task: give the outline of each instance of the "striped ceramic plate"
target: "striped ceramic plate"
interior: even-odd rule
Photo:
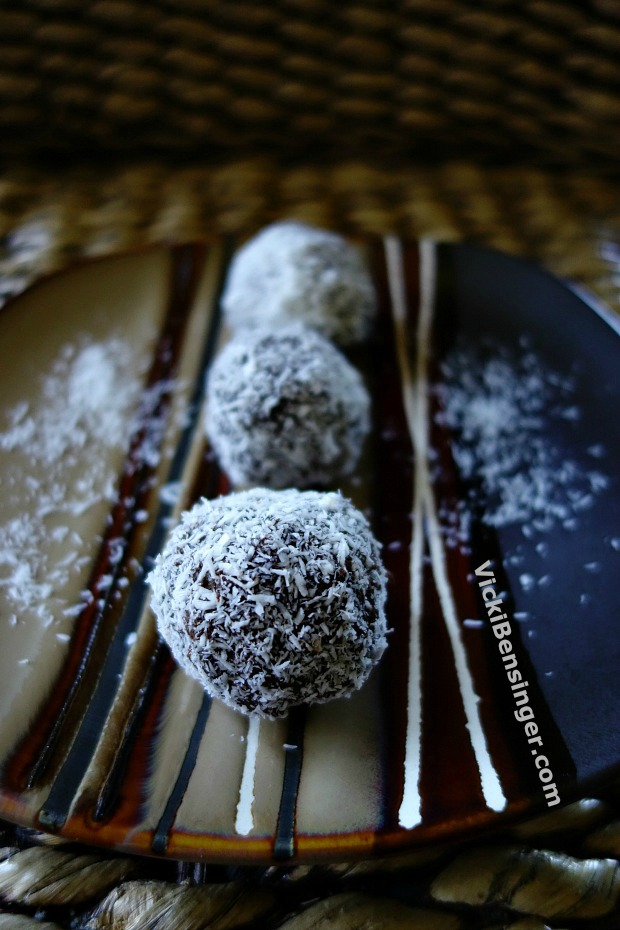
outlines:
[[[523,261],[464,245],[407,244],[393,239],[360,243],[376,281],[381,311],[371,340],[352,354],[373,395],[374,425],[359,472],[343,491],[369,513],[390,574],[388,652],[366,686],[352,698],[294,712],[281,722],[250,721],[209,698],[176,667],[156,634],[144,577],[180,511],[200,496],[227,493],[228,482],[209,453],[202,430],[205,373],[227,334],[217,304],[232,246],[223,242],[165,246],[94,261],[45,279],[5,307],[0,316],[2,359],[0,374],[0,668],[0,816],[94,844],[146,854],[245,862],[351,857],[467,834],[570,800],[591,780],[606,778],[620,760],[617,573],[620,568],[620,345],[613,321],[574,290]]]

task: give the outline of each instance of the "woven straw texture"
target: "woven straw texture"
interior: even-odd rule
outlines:
[[[324,0],[274,0],[270,2],[203,3],[198,0],[160,0],[147,4],[121,0],[26,0],[19,4],[4,4],[0,45],[0,152],[15,153],[34,148],[44,152],[156,150],[204,157],[246,148],[267,153],[276,148],[299,155],[380,150],[381,156],[437,157],[464,145],[481,157],[511,157],[517,144],[521,158],[534,155],[555,162],[596,157],[614,163],[620,141],[617,100],[620,77],[620,7],[611,0],[590,0],[584,3],[547,0],[483,0],[475,5],[459,0],[406,0],[388,5],[373,1],[337,4]]]
[[[393,4],[296,0],[204,4],[196,0],[143,4],[129,0],[26,0],[0,6],[0,302],[36,278],[80,258],[163,240],[192,240],[215,235],[246,235],[278,217],[294,217],[349,233],[466,240],[536,259],[552,271],[583,284],[620,312],[620,207],[618,94],[620,81],[620,6],[612,0],[586,2],[415,0]],[[129,859],[65,844],[9,825],[2,828],[0,866],[0,928],[191,929],[214,927],[433,928],[437,930],[612,928],[620,926],[620,804],[612,789],[493,840],[370,863],[260,872]]]
[[[620,824],[617,795],[605,798],[582,800],[554,814],[544,816],[488,843],[432,850],[351,865],[302,867],[263,871],[157,862],[108,855],[62,843],[47,836],[5,826],[0,861],[0,892],[6,909],[0,913],[0,928],[72,928],[76,930],[200,930],[244,927],[341,930],[368,930],[372,928],[431,930],[543,930],[547,928],[587,928],[609,930],[617,927],[620,892]]]
[[[412,238],[427,236],[446,241],[471,241],[535,259],[554,272],[585,285],[616,310],[620,310],[619,277],[620,205],[617,182],[581,165],[561,170],[523,165],[482,166],[473,160],[449,160],[433,166],[402,163],[384,169],[363,158],[318,164],[309,161],[297,164],[257,156],[208,166],[198,163],[189,166],[152,158],[110,164],[98,162],[69,167],[9,166],[0,177],[0,294],[3,298],[22,289],[28,282],[79,257],[104,254],[150,242],[199,239],[215,235],[247,235],[279,217],[294,217],[351,234],[395,234]]]

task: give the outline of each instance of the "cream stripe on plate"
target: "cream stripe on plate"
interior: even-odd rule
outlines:
[[[407,722],[404,770],[404,791],[399,813],[399,824],[408,829],[421,823],[420,775],[421,771],[421,740],[423,711],[420,636],[422,609],[422,566],[424,522],[428,536],[433,575],[451,645],[470,738],[478,767],[483,795],[487,807],[496,811],[504,809],[506,802],[497,771],[491,760],[478,708],[479,704],[460,631],[456,606],[447,571],[445,555],[428,466],[428,350],[430,345],[436,278],[436,247],[429,239],[420,241],[420,302],[418,320],[415,371],[411,370],[406,339],[407,296],[404,279],[402,250],[398,240],[391,236],[385,243],[386,257],[405,410],[415,455],[413,524],[410,567],[411,603]]]

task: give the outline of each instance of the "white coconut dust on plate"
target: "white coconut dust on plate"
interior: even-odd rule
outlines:
[[[596,499],[609,485],[609,478],[594,464],[606,454],[602,443],[582,449],[575,444],[575,457],[569,457],[550,437],[549,433],[563,421],[565,428],[582,418],[577,383],[575,377],[552,370],[525,342],[519,350],[487,343],[474,345],[463,343],[454,348],[441,365],[442,382],[434,387],[440,406],[435,420],[451,432],[451,451],[460,475],[469,488],[456,513],[444,509],[441,515],[447,541],[451,546],[467,541],[469,522],[474,514],[484,523],[497,528],[519,524],[526,538],[555,529],[576,530],[582,513],[592,507]],[[592,459],[592,469],[584,465]]]
[[[110,467],[110,451],[126,449],[140,401],[144,370],[137,370],[133,351],[119,336],[111,336],[97,343],[87,339],[65,344],[35,385],[24,388],[24,399],[3,412],[0,422],[0,452],[5,509],[0,524],[0,588],[15,616],[26,610],[47,624],[60,614],[80,610],[80,605],[64,603],[59,593],[84,565],[85,542],[75,530],[76,520],[103,501],[114,501],[116,494],[117,470]],[[153,456],[149,447],[143,451],[147,460]]]

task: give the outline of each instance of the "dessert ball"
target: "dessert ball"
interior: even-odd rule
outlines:
[[[292,221],[283,221],[268,226],[241,247],[232,260],[222,302],[227,319],[234,330],[257,325],[276,326],[294,320],[300,320],[341,345],[349,345],[368,336],[376,310],[376,295],[369,274],[357,249],[337,234]]]
[[[261,331],[231,340],[216,358],[207,381],[206,432],[221,465],[235,486],[262,485],[273,488],[323,486],[333,483],[353,471],[358,461],[369,426],[369,396],[359,373],[331,343],[316,332],[298,324],[291,324],[275,332]]]
[[[386,577],[377,543],[364,516],[340,493],[256,488],[211,500],[203,499],[183,515],[149,577],[159,630],[179,665],[202,684],[209,693],[242,713],[269,718],[281,717],[291,706],[324,702],[350,693],[361,686],[386,647]]]

